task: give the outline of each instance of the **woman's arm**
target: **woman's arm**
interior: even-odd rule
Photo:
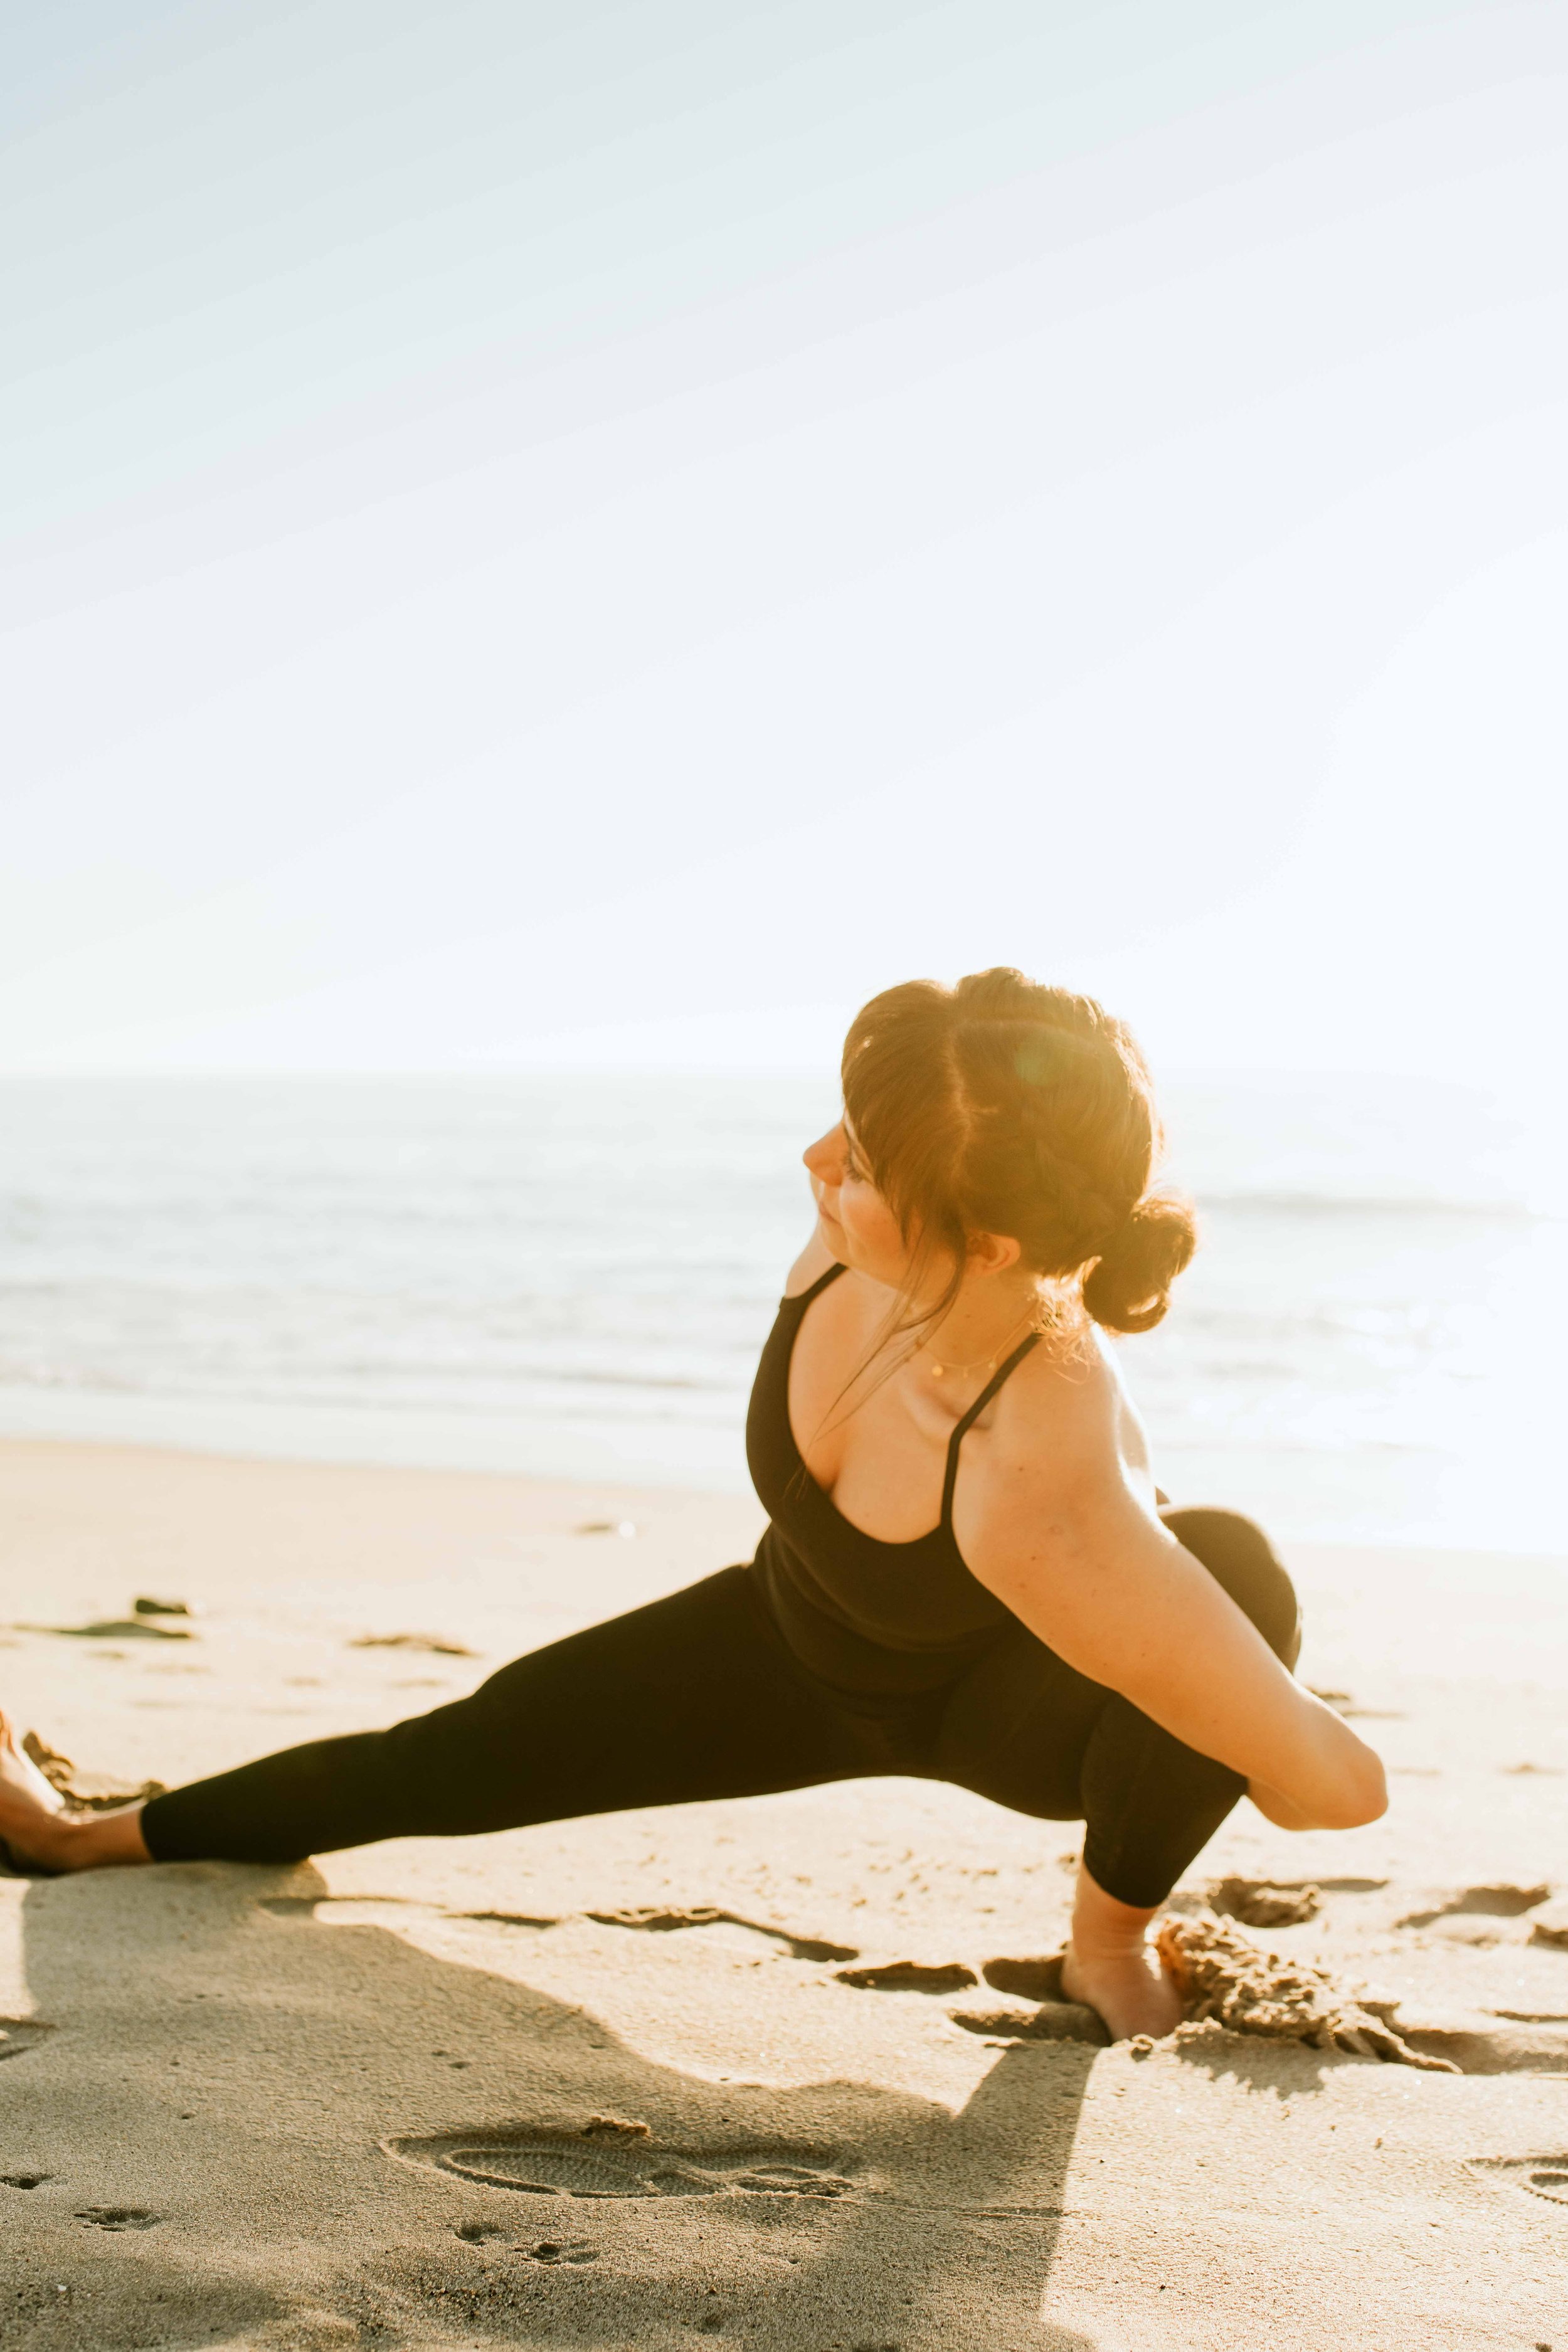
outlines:
[[[1297,1831],[1321,1826],[1279,1791],[1258,1780],[1249,1780],[1247,1792],[1254,1805],[1269,1820],[1284,1829]]]
[[[1088,1461],[1072,1446],[1066,1469],[1036,1446],[1016,1461],[989,1460],[954,1528],[974,1574],[1068,1665],[1120,1693],[1184,1744],[1243,1774],[1261,1811],[1283,1827],[1349,1828],[1378,1818],[1387,1807],[1382,1760],[1337,1715],[1296,1682],[1216,1580],[1140,1503],[1113,1456],[1096,1445]]]

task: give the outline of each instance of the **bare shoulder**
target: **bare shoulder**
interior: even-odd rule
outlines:
[[[1119,1577],[1136,1576],[1152,1538],[1162,1552],[1169,1543],[1156,1516],[1154,1486],[1145,1435],[1113,1351],[1096,1331],[1064,1346],[1047,1339],[1033,1351],[1002,1392],[994,1423],[954,1496],[953,1528],[963,1558],[977,1579],[1016,1610],[1021,1591],[1035,1589],[1043,1575],[1053,1584],[1070,1563],[1083,1596],[1104,1582],[1098,1570],[1113,1559]]]
[[[837,1263],[818,1230],[814,1230],[812,1236],[789,1270],[784,1286],[784,1297],[797,1297]]]
[[[988,1512],[1037,1508],[1053,1500],[1123,1488],[1149,1475],[1148,1449],[1141,1420],[1126,1386],[1117,1356],[1097,1329],[1059,1341],[1047,1335],[1003,1390],[985,1451],[984,1474],[973,1484]]]
[[[1097,1326],[1060,1336],[1047,1332],[1001,1393],[1005,1400],[1016,1389],[1016,1415],[1010,1416],[1009,1433],[1026,1443],[1028,1424],[1045,1415],[1075,1429],[1113,1425],[1126,1394],[1121,1366]]]

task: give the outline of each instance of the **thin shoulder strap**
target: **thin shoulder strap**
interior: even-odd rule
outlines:
[[[962,1440],[984,1408],[1004,1384],[1016,1367],[1039,1341],[1041,1333],[1032,1330],[1006,1359],[954,1428],[949,1441],[941,1515],[941,1527],[949,1528]]]
[[[783,1304],[802,1310],[837,1278],[848,1270],[845,1265],[836,1262],[803,1293],[786,1297]]]

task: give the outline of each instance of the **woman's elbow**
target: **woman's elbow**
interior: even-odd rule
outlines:
[[[1321,1826],[1332,1829],[1349,1829],[1363,1826],[1380,1819],[1388,1810],[1387,1777],[1380,1756],[1364,1747],[1321,1808]]]

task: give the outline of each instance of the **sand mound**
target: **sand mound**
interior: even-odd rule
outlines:
[[[43,1739],[36,1731],[26,1731],[21,1743],[26,1753],[73,1811],[112,1811],[164,1793],[165,1784],[159,1780],[131,1781],[112,1775],[87,1771]]]
[[[1160,1923],[1154,1938],[1163,1961],[1183,1992],[1191,2022],[1214,2019],[1232,2031],[1389,2060],[1427,2071],[1458,2072],[1450,2062],[1426,2055],[1412,2048],[1385,2019],[1373,2012],[1326,1971],[1269,1952],[1223,1921],[1167,1916]]]

